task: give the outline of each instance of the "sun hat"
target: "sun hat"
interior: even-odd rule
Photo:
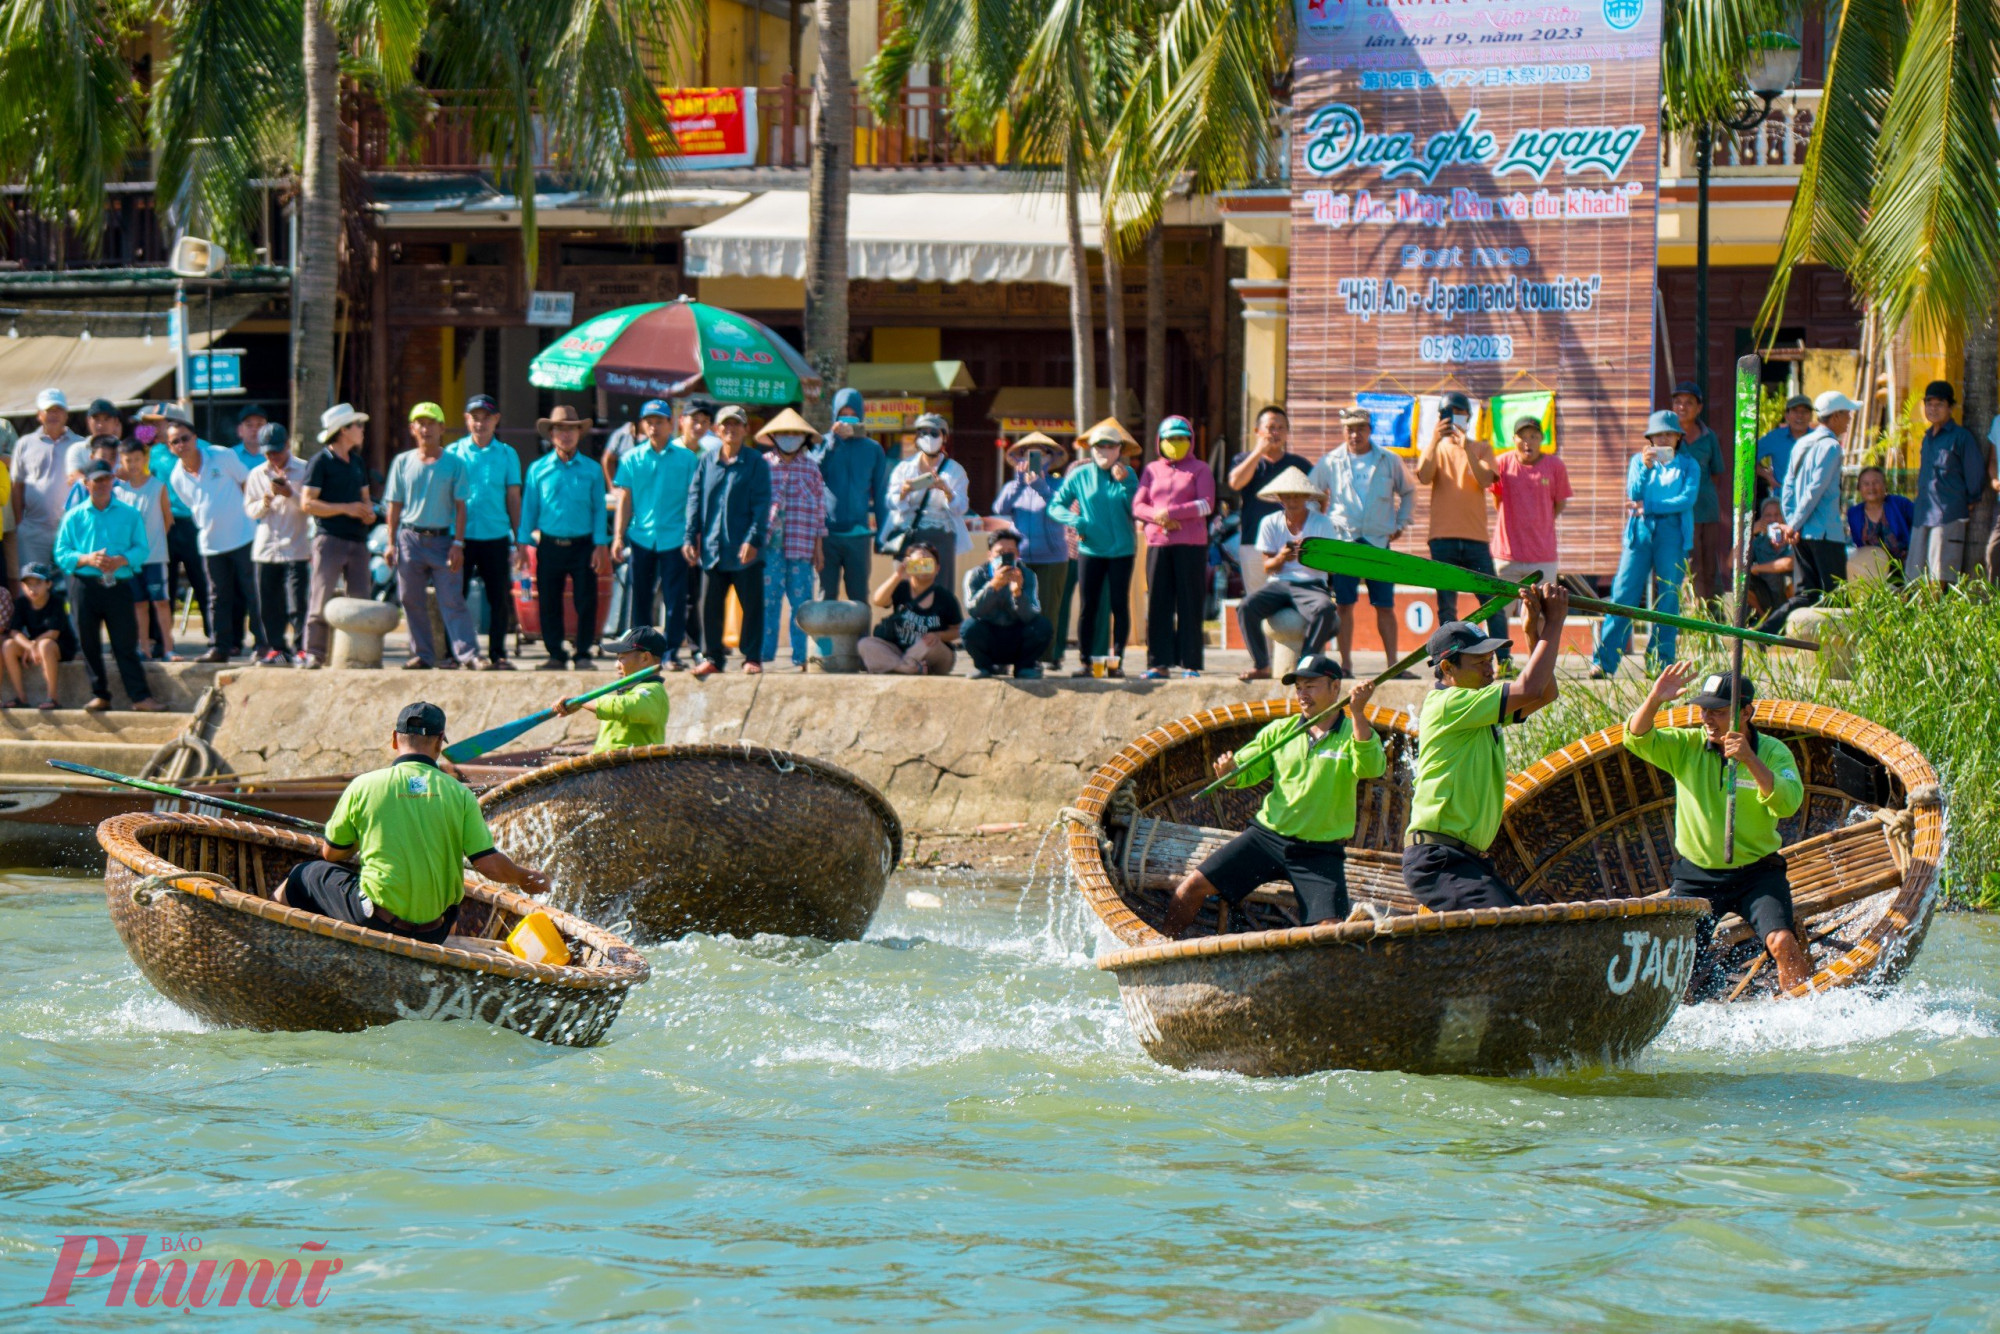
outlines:
[[[1350,424],[1359,424],[1372,425],[1372,415],[1364,408],[1357,406],[1352,406],[1341,410],[1340,419],[1343,425]]]
[[[1288,466],[1257,492],[1259,499],[1276,499],[1286,495],[1317,497],[1321,494],[1302,471],[1295,466]]]
[[[1116,442],[1121,445],[1123,455],[1129,457],[1138,455],[1141,451],[1139,443],[1122,425],[1115,417],[1106,417],[1090,427],[1079,439],[1079,445],[1088,448],[1104,443]]]
[[[555,426],[576,426],[587,430],[594,424],[593,419],[581,417],[575,408],[568,405],[557,405],[548,418],[540,418],[537,422],[537,432],[547,438]]]
[[[322,444],[328,443],[342,430],[351,425],[368,421],[368,414],[357,411],[350,403],[340,403],[322,413],[320,421],[321,427],[318,438]]]
[[[1025,452],[1030,449],[1041,449],[1053,457],[1060,456],[1062,446],[1058,442],[1039,431],[1032,431],[1010,443],[1003,437],[997,438],[996,443],[1010,461],[1018,459],[1017,451]]]
[[[803,434],[816,443],[821,437],[821,433],[814,429],[808,421],[791,408],[784,408],[753,437],[760,442],[773,443],[775,436],[781,434]]]

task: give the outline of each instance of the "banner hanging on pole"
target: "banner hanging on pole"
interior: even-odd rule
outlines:
[[[1566,569],[1607,574],[1617,563],[1625,466],[1651,404],[1655,285],[1661,0],[1586,0],[1569,4],[1490,0],[1297,0],[1299,40],[1294,72],[1291,259],[1287,381],[1295,444],[1317,455],[1341,440],[1335,415],[1361,388],[1392,380],[1422,395],[1458,389],[1475,399],[1537,391],[1555,394],[1562,417],[1562,452],[1576,493],[1559,522]]]

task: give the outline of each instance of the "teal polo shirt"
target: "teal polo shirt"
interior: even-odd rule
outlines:
[[[631,496],[631,514],[626,533],[627,540],[654,552],[673,551],[686,542],[688,498],[701,457],[675,442],[657,449],[648,441],[627,451],[619,463],[615,484]]]
[[[468,435],[447,446],[446,452],[463,462],[467,475],[466,488],[467,522],[465,537],[467,541],[485,541],[512,537],[507,504],[507,489],[522,487],[523,475],[518,454],[513,447],[497,440],[482,448]]]

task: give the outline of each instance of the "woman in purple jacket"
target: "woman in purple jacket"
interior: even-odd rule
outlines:
[[[1184,676],[1200,676],[1204,661],[1203,614],[1208,574],[1208,518],[1214,512],[1215,484],[1210,466],[1192,455],[1193,429],[1186,417],[1169,416],[1158,427],[1159,456],[1142,471],[1132,513],[1144,524],[1149,592],[1147,628],[1148,669],[1143,679],[1166,679],[1174,666],[1184,669]]]

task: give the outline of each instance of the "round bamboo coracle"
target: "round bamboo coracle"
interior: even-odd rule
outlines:
[[[575,757],[530,771],[486,793],[480,800],[498,845],[511,856],[548,872],[554,883],[550,898],[591,921],[628,924],[640,941],[670,940],[694,931],[747,937],[762,933],[853,940],[863,935],[901,853],[901,824],[894,810],[875,788],[837,765],[749,745],[659,745]]]
[[[1198,795],[1217,756],[1240,746],[1268,721],[1298,711],[1290,701],[1266,701],[1204,712],[1157,727],[1121,750],[1092,776],[1073,809],[1067,845],[1072,872],[1087,901],[1125,948],[1098,961],[1117,975],[1126,1012],[1147,1052],[1168,1065],[1286,1076],[1335,1067],[1447,1073],[1520,1074],[1629,1058],[1654,1038],[1678,1005],[1694,963],[1695,928],[1707,905],[1688,899],[1571,903],[1418,915],[1401,885],[1400,852],[1409,809],[1411,721],[1400,712],[1371,707],[1368,715],[1390,754],[1386,774],[1359,787],[1357,828],[1348,850],[1349,887],[1356,903],[1381,917],[1298,927],[1287,887],[1267,886],[1232,910],[1210,901],[1187,939],[1168,941],[1159,931],[1171,885],[1223,838],[1244,827],[1262,800],[1266,785]]]
[[[1933,912],[1943,840],[1943,814],[1936,772],[1917,748],[1877,723],[1825,706],[1781,700],[1757,701],[1749,715],[1757,729],[1786,743],[1798,759],[1807,794],[1800,811],[1780,825],[1801,938],[1817,970],[1794,994],[1862,983],[1891,982],[1915,958]],[[1531,901],[1643,896],[1667,889],[1673,862],[1674,784],[1669,776],[1625,751],[1622,726],[1589,735],[1544,758],[1510,781],[1506,821],[1494,854],[1496,864]],[[1718,946],[1739,948],[1730,960],[1742,978],[1763,946],[1733,914],[1718,926]],[[1740,997],[1769,996],[1776,990],[1775,970],[1763,968],[1732,993]],[[1699,726],[1698,710],[1684,706],[1662,716],[1659,726]]]
[[[547,910],[572,953],[566,967],[529,963],[499,948],[497,938],[541,904],[468,874],[456,934],[441,946],[421,943],[270,901],[291,867],[318,854],[310,836],[255,823],[182,814],[135,813],[108,819],[97,832],[107,857],[106,900],[114,926],[149,983],[174,1002],[212,1024],[269,1031],[352,1031],[401,1019],[465,1019],[497,1025],[552,1044],[586,1046],[598,1042],[616,1018],[628,990],[650,976],[645,958],[616,937],[562,912]]]

